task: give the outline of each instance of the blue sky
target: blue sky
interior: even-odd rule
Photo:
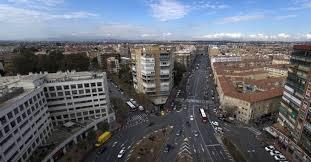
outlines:
[[[69,37],[78,38],[106,38],[129,39],[170,40],[178,39],[189,40],[223,40],[221,39],[234,40],[311,40],[311,0],[0,0],[0,40],[34,39],[63,38]]]

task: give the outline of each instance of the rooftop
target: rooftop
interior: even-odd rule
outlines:
[[[262,101],[276,97],[278,97],[282,96],[283,90],[283,88],[281,87],[276,88],[264,91],[258,91],[251,93],[241,93],[238,91],[237,90],[230,81],[230,78],[222,76],[221,76],[217,79],[219,79],[220,85],[224,94],[224,95],[228,96],[242,100],[244,100],[248,102],[253,103],[257,102]]]

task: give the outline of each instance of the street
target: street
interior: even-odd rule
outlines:
[[[175,161],[180,147],[185,138],[189,139],[190,150],[193,161],[199,162],[204,161],[218,162],[233,161],[233,159],[221,142],[221,132],[217,131],[211,121],[217,121],[222,129],[224,133],[228,134],[235,143],[237,142],[241,150],[246,153],[248,161],[272,161],[272,159],[264,150],[255,137],[257,132],[249,128],[239,127],[235,125],[223,122],[216,117],[214,111],[219,106],[214,84],[211,77],[208,77],[211,72],[209,66],[207,55],[198,55],[191,73],[187,79],[187,83],[184,87],[180,89],[181,93],[174,100],[174,104],[180,106],[176,110],[172,110],[164,116],[147,115],[142,112],[136,112],[131,114],[127,120],[127,124],[112,136],[105,145],[108,149],[103,153],[98,155],[96,150],[89,154],[84,162],[100,162],[105,161],[110,162],[121,161],[125,161],[129,155],[132,145],[136,143],[147,134],[155,130],[168,126],[174,126],[173,131],[166,143],[162,148],[160,155],[157,160],[159,162],[168,162]],[[125,102],[128,97],[122,96],[114,86],[110,85],[113,94],[120,96]],[[207,115],[208,122],[203,122],[199,109],[204,108]],[[122,148],[125,148],[125,154],[120,158],[116,157]],[[163,152],[166,144],[173,146],[169,152]],[[177,131],[182,131],[181,135],[176,135]],[[192,114],[193,120],[189,119]],[[248,140],[240,140],[240,138],[246,139]],[[190,123],[190,126],[185,123]]]

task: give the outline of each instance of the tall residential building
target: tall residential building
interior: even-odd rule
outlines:
[[[173,86],[173,65],[174,67],[173,60],[172,51],[170,47],[161,46],[157,45],[148,45],[150,46],[136,47],[131,51],[132,66],[133,82],[135,90],[139,93],[147,94],[154,104],[159,105],[165,103],[170,92]]]
[[[108,58],[107,59],[107,71],[109,71],[111,73],[118,73],[120,69],[119,60],[114,57],[110,57]]]
[[[272,127],[274,131],[278,135],[280,140],[289,151],[291,153],[293,153],[295,160],[300,161],[306,161],[311,160],[310,157],[306,156],[311,154],[311,45],[308,46],[304,45],[295,45],[290,59],[290,63],[289,67],[287,80],[284,87],[284,91],[279,112],[278,123]]]

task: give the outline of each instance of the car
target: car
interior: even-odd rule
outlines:
[[[99,149],[97,152],[97,154],[101,154],[107,150],[107,146],[106,148],[105,146],[100,148]]]
[[[214,113],[218,112],[217,111],[217,109],[213,109]]]
[[[118,154],[117,156],[118,158],[122,158],[125,152],[125,147],[122,147],[122,148]]]
[[[169,152],[172,148],[173,147],[169,144],[167,144],[164,149],[164,153],[165,151],[166,153]]]
[[[180,136],[182,134],[182,130],[181,129],[176,132],[176,136]]]
[[[266,145],[265,150],[269,152],[273,150],[275,150],[274,146],[270,145],[271,146],[267,146]]]
[[[112,146],[112,147],[117,146],[115,145],[119,142],[114,142]]]
[[[197,137],[199,136],[199,132],[195,130],[194,132],[194,136]]]
[[[220,127],[215,127],[215,130],[221,132],[222,132],[222,128]]]
[[[190,120],[193,121],[194,120],[194,116],[192,115],[190,115]]]
[[[212,125],[217,126],[219,126],[219,123],[216,121],[212,121],[212,123],[211,121]]]
[[[277,150],[272,150],[271,152],[270,150],[270,155],[273,156],[281,154],[282,153]]]
[[[274,159],[278,161],[283,161],[287,160],[284,155],[280,154],[276,155],[275,154]]]
[[[187,121],[186,124],[189,128],[191,125],[189,121]]]

